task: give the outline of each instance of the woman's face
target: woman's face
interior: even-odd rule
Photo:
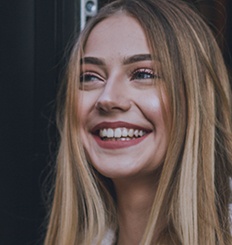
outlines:
[[[161,165],[164,159],[168,142],[168,137],[162,112],[162,103],[167,109],[167,101],[160,85],[163,81],[159,77],[159,64],[156,60],[152,60],[144,32],[140,25],[135,19],[124,14],[117,14],[102,21],[93,29],[87,41],[83,58],[81,62],[82,65],[80,95],[79,99],[80,105],[81,135],[88,160],[100,173],[107,177],[114,179],[127,177],[144,176],[153,175],[157,167]]]

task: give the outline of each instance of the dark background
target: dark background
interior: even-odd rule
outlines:
[[[54,164],[57,136],[54,120],[55,98],[58,84],[62,76],[68,51],[67,46],[72,41],[74,34],[79,32],[79,24],[80,0],[0,0],[0,111],[1,115],[0,120],[0,245],[21,245],[42,244],[46,211],[45,198],[44,194],[49,187],[49,174]],[[231,51],[232,47],[232,22],[231,18],[232,4],[231,0],[216,1],[212,0],[202,0],[195,4],[213,28],[214,32],[223,51],[228,68],[232,67]],[[101,7],[106,1],[99,1]]]

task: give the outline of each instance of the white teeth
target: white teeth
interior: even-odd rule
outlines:
[[[125,137],[127,137],[128,133],[128,130],[125,128],[123,128],[122,132],[122,136]]]
[[[126,139],[126,137],[129,141],[129,138],[137,137],[141,137],[147,133],[145,131],[136,129],[137,130],[132,129],[122,128],[115,128],[117,129],[107,128],[109,129],[104,128],[104,129],[99,130],[99,136],[102,138],[117,138]]]
[[[102,129],[104,130],[100,130],[100,137],[103,137],[101,138],[106,137],[107,137],[107,129]]]
[[[128,135],[129,137],[133,137],[134,133],[134,130],[133,129],[129,129]]]
[[[116,128],[118,129],[115,129],[114,136],[116,138],[120,138],[122,135],[121,129],[120,128]]]
[[[134,136],[137,137],[138,137],[139,133],[139,131],[137,130],[134,131]]]
[[[139,132],[139,136],[142,137],[143,135],[143,131],[141,129]]]
[[[114,130],[109,128],[107,131],[107,137],[109,138],[113,138],[114,136]]]

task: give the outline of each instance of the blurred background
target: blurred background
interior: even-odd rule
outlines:
[[[55,98],[58,85],[63,73],[69,51],[69,45],[89,18],[93,15],[105,4],[111,1],[101,0],[97,1],[79,0],[0,0],[0,108],[0,240],[0,245],[21,245],[42,244],[44,231],[44,222],[46,214],[46,194],[50,187],[52,177],[49,173],[54,166],[58,137],[54,120],[55,108]],[[196,6],[213,30],[224,55],[228,70],[232,69],[232,0],[187,0]]]

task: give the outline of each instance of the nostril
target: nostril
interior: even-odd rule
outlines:
[[[121,99],[120,101],[120,99],[113,101],[114,100],[109,100],[99,101],[95,104],[95,108],[99,111],[109,113],[109,112],[120,111],[126,111],[130,109],[131,105],[130,101],[126,99],[125,100]]]
[[[97,110],[105,112],[107,112],[111,110],[112,110],[112,106],[110,102],[104,101],[99,101],[95,104],[97,105],[95,106]]]

